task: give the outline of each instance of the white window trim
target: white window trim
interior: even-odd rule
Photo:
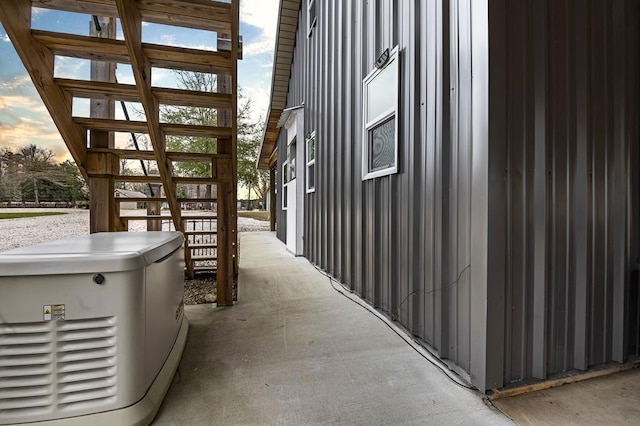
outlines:
[[[282,165],[282,189],[283,187],[282,194],[282,210],[287,210],[288,208],[287,202],[288,190],[285,191],[285,189],[288,185],[289,181],[285,182],[285,178],[287,178],[289,174],[287,170],[288,165],[288,161],[284,161]]]
[[[363,80],[363,114],[362,157],[362,180],[366,180],[389,175],[394,174],[398,172],[398,159],[399,143],[398,139],[399,127],[398,111],[399,107],[400,79],[400,58],[398,45],[390,53],[388,61],[382,69],[374,68]],[[396,85],[397,83],[395,102],[393,106],[368,122],[366,121],[367,117],[367,104],[368,98],[366,86],[395,60],[397,66]],[[369,130],[393,116],[395,116],[395,136],[394,159],[394,166],[383,169],[369,172]]]
[[[316,161],[317,153],[317,144],[316,131],[313,131],[305,141],[305,150],[306,166],[305,171],[306,193],[314,193],[316,190],[315,185],[316,179],[316,172],[314,167],[314,186],[309,188],[309,170],[310,166],[315,165]],[[309,143],[313,138],[314,142],[314,156],[313,160],[309,160]]]
[[[313,32],[313,29],[316,25],[317,21],[317,17],[318,11],[317,7],[316,0],[307,0],[307,20],[308,26],[307,37],[310,38]],[[311,21],[311,15],[310,13],[312,6],[316,5],[315,14],[315,15]]]

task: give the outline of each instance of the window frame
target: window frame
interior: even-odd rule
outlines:
[[[314,131],[309,134],[309,137],[305,139],[305,160],[306,164],[305,169],[305,183],[306,193],[315,193],[316,189],[315,183],[316,181],[315,177],[316,173],[315,172],[316,168],[315,167],[317,154],[316,153],[316,146],[317,142],[316,131]],[[314,144],[314,156],[312,160],[309,160],[309,144],[312,140]],[[313,187],[310,187],[310,182],[309,178],[310,172],[310,166],[314,166],[314,174]]]
[[[399,119],[398,119],[400,84],[400,54],[399,47],[397,46],[390,52],[388,62],[381,68],[374,68],[363,80],[363,92],[362,157],[362,181],[390,175],[398,173],[399,139]],[[370,132],[379,125],[383,123],[393,117],[395,121],[394,138],[394,162],[392,166],[374,171],[370,171],[369,140]],[[371,82],[375,81],[377,77],[390,66],[395,66],[396,82],[394,101],[392,106],[371,119],[367,122],[368,92],[368,87]]]
[[[308,23],[307,32],[307,38],[310,38],[312,36],[313,30],[317,23],[317,4],[316,0],[307,0],[307,25]],[[312,7],[314,11],[313,17],[312,18],[311,11]]]
[[[289,184],[288,178],[289,174],[288,173],[288,162],[286,159],[281,166],[282,174],[282,209],[283,211],[288,209],[288,204],[287,200],[288,192],[288,182]]]

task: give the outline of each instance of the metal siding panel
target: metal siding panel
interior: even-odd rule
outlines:
[[[335,70],[335,66],[337,55],[335,49],[335,32],[333,14],[333,2],[324,2],[323,12],[321,18],[321,23],[326,35],[324,57],[327,62],[326,67],[326,86],[323,94],[326,106],[323,114],[325,118],[324,126],[327,137],[327,178],[325,194],[325,199],[327,216],[326,220],[325,243],[328,249],[325,261],[325,269],[333,275],[335,275],[334,264],[333,260],[335,251],[334,229],[335,211],[335,183],[336,163],[335,158],[336,154],[335,121],[335,115],[336,111],[335,106],[334,90],[336,77]]]
[[[506,34],[497,34],[492,43],[504,43],[508,60],[503,77],[498,55],[492,55],[492,82],[510,95],[496,101],[506,104],[504,118],[498,117],[500,108],[491,108],[493,126],[505,126],[508,153],[506,201],[508,230],[505,242],[508,254],[505,269],[507,283],[504,313],[508,327],[505,334],[505,382],[545,377],[574,369],[584,369],[604,362],[623,361],[638,354],[638,345],[628,343],[640,341],[637,282],[639,201],[638,156],[638,110],[640,102],[638,67],[638,19],[640,14],[637,0],[576,2],[547,0],[543,4],[532,2],[508,4]],[[492,28],[497,26],[498,13],[493,15]]]
[[[472,95],[483,78],[469,58],[482,52],[484,17],[472,12],[486,3],[467,0],[408,2],[359,0],[354,2],[319,3],[318,26],[307,40],[306,8],[301,7],[288,106],[305,103],[306,132],[317,130],[316,194],[306,194],[305,223],[305,248],[308,258],[345,282],[354,291],[385,310],[439,353],[457,363],[481,387],[539,377],[637,355],[640,351],[640,297],[638,271],[640,205],[638,129],[639,125],[638,0],[574,2],[490,0],[490,97],[491,143],[487,153],[481,119],[487,97]],[[397,42],[403,50],[399,121],[401,139],[398,175],[361,182],[362,82],[381,50]],[[286,217],[278,211],[278,238],[286,236]],[[282,132],[278,140],[280,164],[287,154]],[[483,197],[488,195],[487,210],[483,210]],[[483,231],[490,236],[483,247]]]

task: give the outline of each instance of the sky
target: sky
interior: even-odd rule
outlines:
[[[13,150],[29,144],[35,144],[54,151],[59,162],[71,157],[49,114],[41,100],[4,29],[0,23],[0,147],[8,147]],[[238,64],[238,81],[244,96],[251,99],[253,107],[253,120],[263,119],[267,112],[271,87],[271,76],[279,0],[240,0],[240,33],[243,37],[243,59]],[[143,23],[143,41],[210,50],[215,50],[215,41],[210,32],[153,24]],[[91,15],[68,13],[43,9],[33,9],[32,28],[82,35],[88,35]],[[89,79],[89,62],[72,58],[56,57],[55,77]],[[173,73],[168,70],[156,70],[152,75],[152,85],[164,87],[177,87]],[[120,83],[135,84],[130,65],[117,64],[116,77]],[[74,116],[88,116],[88,101],[76,100],[73,106]],[[121,108],[116,108],[116,118],[124,118]],[[116,38],[123,39],[121,28],[118,24]],[[134,111],[142,108],[134,104],[130,106]]]

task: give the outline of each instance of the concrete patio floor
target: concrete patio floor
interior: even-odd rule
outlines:
[[[317,424],[378,425],[401,424],[485,424],[489,425],[512,424],[506,416],[484,403],[480,394],[460,387],[425,359],[376,316],[336,292],[326,277],[319,272],[304,258],[294,258],[270,232],[241,233],[241,271],[239,279],[239,302],[232,308],[213,308],[209,305],[190,306],[185,310],[190,322],[189,336],[179,370],[153,424],[160,425],[210,425],[265,424],[292,425]]]

